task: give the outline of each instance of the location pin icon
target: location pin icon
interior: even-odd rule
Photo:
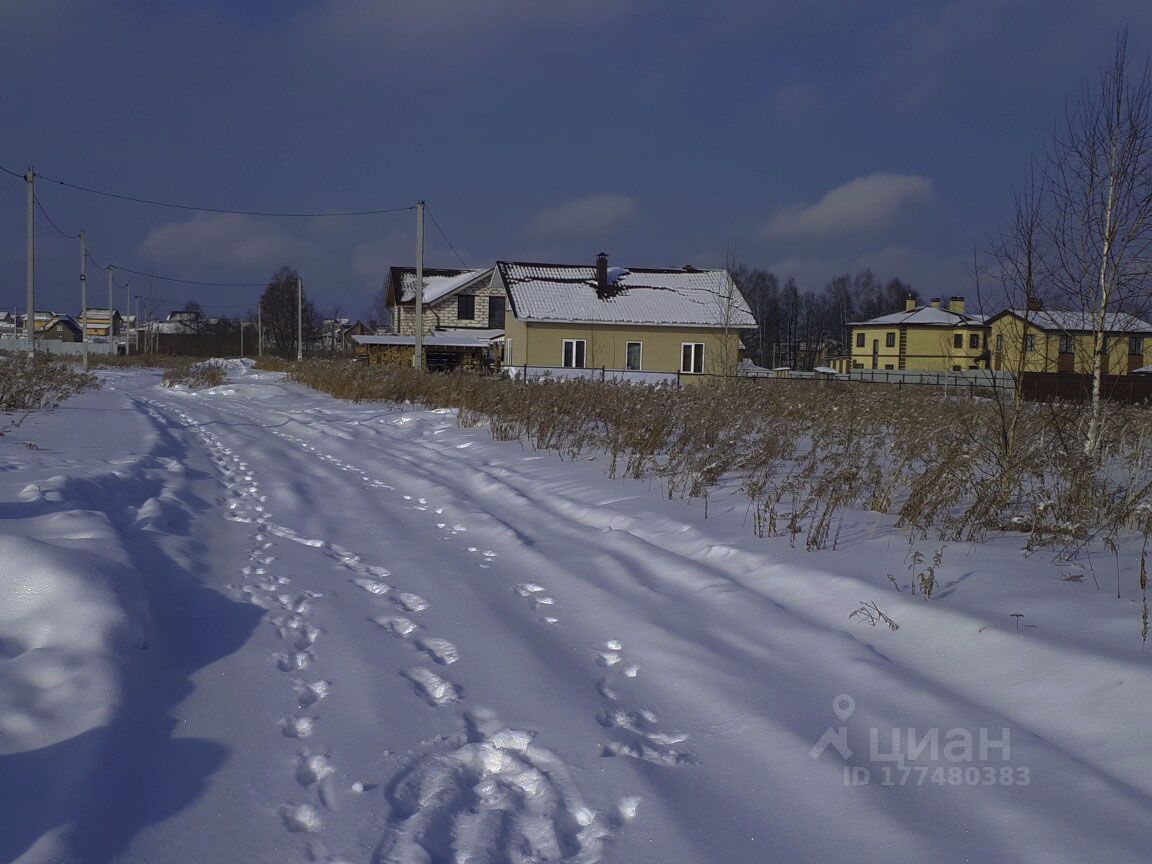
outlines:
[[[833,701],[833,710],[838,719],[842,722],[846,721],[852,714],[855,709],[855,701],[849,694],[839,694]]]

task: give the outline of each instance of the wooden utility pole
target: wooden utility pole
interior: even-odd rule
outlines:
[[[86,372],[89,367],[88,342],[88,332],[90,324],[87,302],[87,288],[86,265],[87,260],[86,237],[85,233],[82,229],[79,233],[81,270],[80,274],[81,292],[82,326],[82,344],[83,368]]]
[[[262,317],[262,304],[258,308],[258,319],[257,323],[258,331],[258,357],[262,357],[263,353],[263,340]]]
[[[416,203],[417,219],[416,231],[417,243],[415,301],[414,341],[413,366],[417,371],[422,371],[424,367],[423,336],[423,296],[424,292],[423,271],[424,239],[424,213],[425,203],[421,200]]]
[[[297,361],[302,361],[303,356],[302,325],[302,278],[298,275],[296,280],[297,282]]]
[[[35,175],[34,170],[30,167],[24,176],[27,190],[26,215],[26,273],[27,313],[25,325],[29,356],[34,356],[35,352]]]
[[[109,319],[108,336],[110,344],[114,344],[113,298],[113,265],[108,263],[107,268],[108,294],[108,305]]]
[[[131,344],[127,327],[127,323],[131,316],[131,304],[130,281],[125,283],[125,287],[126,311],[124,321],[124,329],[125,355],[128,356],[131,352]]]

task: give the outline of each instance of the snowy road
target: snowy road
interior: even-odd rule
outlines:
[[[4,449],[0,587],[28,601],[0,619],[0,861],[135,862],[779,862],[1146,861],[1152,800],[1152,678],[1131,605],[1056,578],[1009,548],[952,548],[943,569],[946,589],[930,604],[892,588],[885,575],[900,572],[908,540],[869,513],[844,526],[841,550],[810,554],[752,535],[741,504],[668,502],[658,485],[607,480],[599,462],[569,462],[457,426],[454,413],[340,403],[264,374],[232,368],[229,384],[201,393],[162,390],[154,373],[106,373],[107,388],[25,428],[41,450]],[[863,600],[876,600],[901,626],[894,632],[847,619]],[[892,730],[911,731],[914,752],[893,757]],[[75,597],[75,620],[34,624]],[[1007,614],[1024,611],[1022,632]]]

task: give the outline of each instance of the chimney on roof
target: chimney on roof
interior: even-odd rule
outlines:
[[[930,305],[932,308],[939,309],[941,304],[940,298],[932,298],[930,301]]]
[[[948,311],[961,315],[965,314],[965,298],[962,296],[953,296],[949,298],[948,307]]]
[[[1043,306],[1039,298],[1034,296],[1028,296],[1026,303],[1026,311],[1037,312],[1043,310]]]
[[[608,284],[608,255],[602,252],[598,254],[596,261],[596,288],[597,294],[603,297],[607,296],[609,287]]]
[[[905,305],[905,312],[913,312],[916,308],[916,299],[913,295],[909,294],[906,298]]]

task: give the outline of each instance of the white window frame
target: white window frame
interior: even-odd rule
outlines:
[[[643,341],[626,341],[625,363],[626,371],[642,371],[643,367]],[[629,360],[628,349],[633,345],[638,346],[639,350],[638,362],[635,370],[629,365]]]
[[[561,366],[564,368],[587,368],[587,339],[562,339],[562,349]],[[571,366],[566,362],[568,358],[569,345],[572,345],[572,358],[573,362]],[[577,345],[580,345],[581,365],[576,365]]]
[[[704,368],[704,343],[696,342],[682,342],[680,352],[680,372],[683,374],[703,374]],[[692,346],[692,361],[690,365],[694,367],[698,366],[698,369],[692,368],[684,368],[684,347]]]

